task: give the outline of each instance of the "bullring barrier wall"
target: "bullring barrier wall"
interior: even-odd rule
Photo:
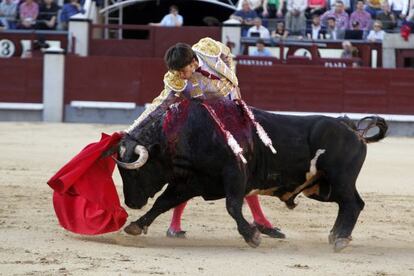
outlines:
[[[243,97],[251,105],[271,111],[342,113],[382,114],[398,115],[406,121],[414,121],[414,71],[409,69],[329,68],[318,66],[288,65],[276,64],[265,66],[238,64],[237,72]],[[120,123],[130,123],[142,110],[145,104],[150,102],[163,89],[162,77],[165,72],[165,67],[161,58],[140,58],[95,56],[85,57],[66,55],[64,59],[63,112],[63,121],[78,121]],[[0,86],[0,103],[22,103],[41,104],[44,86],[42,80],[43,60],[38,58],[26,59],[11,58],[6,60],[1,60],[0,78],[3,80]],[[94,102],[100,102],[97,113],[90,111]],[[111,110],[119,114],[113,115],[109,110],[113,102],[119,103]],[[128,111],[122,110],[124,105]],[[10,115],[6,120],[11,120]]]

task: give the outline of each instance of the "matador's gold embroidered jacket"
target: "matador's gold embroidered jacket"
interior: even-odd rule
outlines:
[[[238,90],[238,80],[235,73],[235,66],[230,49],[225,45],[208,37],[202,39],[191,47],[197,56],[201,69],[219,78],[215,79],[209,78],[198,72],[194,72],[189,80],[180,79],[178,71],[168,71],[164,77],[164,89],[158,97],[152,102],[127,131],[128,132],[138,125],[152,112],[157,109],[160,105],[174,102],[174,98],[179,97],[205,97],[205,98],[230,96],[232,99],[240,97]]]

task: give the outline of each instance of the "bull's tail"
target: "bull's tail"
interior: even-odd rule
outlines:
[[[377,142],[384,138],[385,138],[388,129],[388,125],[386,122],[384,118],[377,116],[368,116],[361,119],[357,122],[357,130],[361,136],[366,142],[366,143],[370,143]],[[375,134],[371,136],[367,136],[368,131],[374,128],[378,128],[378,133]],[[363,125],[366,124],[366,126],[362,127],[361,126]]]

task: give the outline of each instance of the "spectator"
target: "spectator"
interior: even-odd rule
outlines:
[[[326,35],[325,35],[327,39],[336,40],[345,38],[344,37],[344,30],[338,30],[338,28],[336,26],[336,21],[335,17],[331,17],[327,19]]]
[[[2,21],[0,21],[0,31],[4,31],[3,30],[7,28],[4,26]]]
[[[354,47],[352,45],[350,41],[346,40],[342,42],[342,44],[343,50],[341,54],[341,58],[353,58],[358,57],[358,50]]]
[[[391,12],[390,7],[387,1],[383,1],[382,6],[382,11],[380,11],[377,15],[376,19],[380,21],[381,21],[382,25],[384,30],[391,30],[395,28],[396,26],[396,19],[395,15]]]
[[[349,14],[354,11],[354,0],[341,0],[344,5],[344,10]],[[334,9],[335,7],[335,5],[338,0],[327,0],[328,4],[327,5],[327,10]]]
[[[412,23],[414,23],[414,0],[412,0],[410,4],[410,5],[407,17],[406,16],[406,21]],[[414,29],[413,27],[412,29]]]
[[[377,13],[381,11],[381,0],[367,0],[366,3],[366,8],[365,6],[366,11],[370,13],[372,18],[375,19],[377,14]],[[383,0],[386,1],[388,0]]]
[[[32,0],[25,0],[20,6],[19,10],[20,22],[19,28],[28,29],[29,29],[33,28],[36,22],[36,20],[38,16],[39,11],[39,7],[37,3]]]
[[[258,37],[265,39],[270,38],[270,33],[268,29],[262,25],[262,20],[258,17],[254,19],[254,26],[253,26],[248,30],[247,35],[249,37],[253,36],[254,33],[258,34]]]
[[[255,11],[257,14],[257,15],[261,16],[263,12],[264,8],[263,6],[264,5],[264,1],[267,1],[265,0],[239,0],[237,4],[237,10],[242,10],[243,8],[243,2],[246,1],[249,5],[250,9]],[[263,2],[263,5],[262,4]]]
[[[326,29],[321,24],[320,15],[316,14],[315,13],[312,17],[312,23],[306,32],[306,37],[309,39],[314,39],[312,40],[320,39],[324,39],[326,36]]]
[[[384,38],[385,33],[382,29],[382,25],[381,21],[377,20],[374,23],[373,28],[374,29],[370,31],[367,37],[367,40],[373,42],[382,42]]]
[[[37,27],[38,29],[49,30],[55,30],[57,25],[57,16],[59,8],[59,6],[53,1],[55,0],[43,0],[43,2],[40,6],[39,10],[39,14],[37,22]]]
[[[360,40],[364,38],[365,38],[368,33],[366,30],[366,32],[362,30],[360,26],[359,21],[353,21],[351,24],[351,28],[347,30],[344,31],[344,39]]]
[[[178,7],[174,5],[173,5],[171,6],[170,7],[170,13],[164,16],[160,23],[150,23],[151,26],[155,26],[172,27],[179,27],[183,25],[183,18],[179,13]]]
[[[351,14],[350,19],[350,23],[357,22],[359,23],[360,30],[367,31],[370,29],[371,25],[371,14],[364,10],[364,0],[357,0],[356,5],[356,10]]]
[[[272,56],[271,52],[265,46],[265,44],[263,40],[262,39],[258,39],[256,43],[256,48],[251,54],[251,56],[268,57]]]
[[[347,13],[345,12],[345,8],[343,2],[339,0],[335,2],[335,8],[324,13],[321,18],[322,24],[322,25],[326,26],[327,24],[327,19],[332,17],[335,18],[335,25],[338,30],[342,30],[343,31],[347,29],[348,27],[349,21],[349,17]]]
[[[253,25],[254,18],[258,17],[256,11],[252,10],[250,7],[249,3],[245,0],[242,3],[242,9],[240,10],[238,10],[229,17],[232,19],[238,20],[241,24],[249,25]]]
[[[355,9],[354,5],[355,1],[353,0],[342,0],[342,1],[344,5],[344,9],[348,14],[352,13]]]
[[[284,0],[264,0],[263,5],[263,11],[262,16],[265,17],[270,18],[274,18],[278,17],[279,18],[283,17],[283,8]]]
[[[403,20],[406,19],[407,16],[409,11],[409,4],[410,0],[388,0],[388,3],[390,7],[393,14],[395,15],[396,19],[398,19],[399,23],[402,23]],[[413,1],[410,2],[414,3]]]
[[[288,0],[287,5],[287,12],[285,20],[285,24],[286,28],[291,35],[304,35],[304,31],[306,27],[306,20],[305,15],[304,13],[307,7],[307,0]]]
[[[288,32],[285,28],[285,25],[283,21],[281,21],[277,23],[276,28],[272,33],[271,36],[274,38],[284,39],[287,38],[288,34]]]
[[[62,29],[67,29],[70,18],[71,17],[79,13],[85,13],[85,11],[79,2],[79,0],[70,0],[70,2],[64,5],[61,12],[60,19],[62,25]]]
[[[321,15],[326,11],[327,7],[327,0],[308,0],[308,7],[306,10],[307,19],[308,18],[313,18],[313,15],[316,14],[320,16]]]
[[[15,20],[16,20],[17,8],[17,4],[11,0],[3,0],[0,4],[0,21],[5,29],[15,29],[16,25]]]

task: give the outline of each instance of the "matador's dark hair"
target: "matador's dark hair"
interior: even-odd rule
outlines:
[[[192,49],[190,45],[183,43],[177,43],[177,44],[169,48],[166,52],[164,59],[168,69],[171,70],[180,70],[191,63],[194,58],[196,58],[196,55]]]

